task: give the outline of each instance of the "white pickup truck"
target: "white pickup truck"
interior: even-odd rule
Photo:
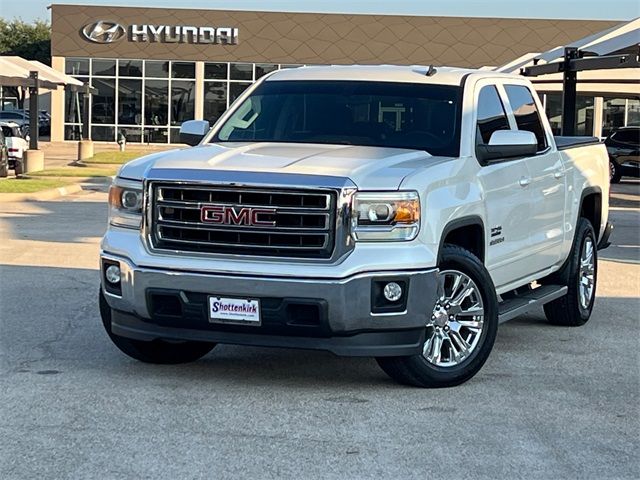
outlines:
[[[588,321],[594,304],[597,274],[597,249],[607,246],[611,226],[608,222],[609,171],[606,148],[592,137],[554,138],[538,98],[529,81],[519,76],[443,67],[335,66],[309,67],[273,72],[249,88],[210,129],[207,121],[193,120],[182,125],[182,138],[195,147],[152,154],[123,165],[111,187],[109,225],[101,245],[101,315],[110,338],[125,353],[143,362],[174,363],[193,361],[208,353],[217,343],[328,350],[342,356],[374,356],[384,371],[399,382],[426,387],[455,386],[478,373],[493,348],[498,324],[541,304],[553,325],[578,326]]]

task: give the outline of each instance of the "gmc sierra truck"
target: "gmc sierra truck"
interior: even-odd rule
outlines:
[[[180,137],[193,147],[151,154],[122,166],[109,193],[109,226],[101,244],[100,312],[108,336],[124,353],[143,362],[176,363],[193,361],[207,354],[217,343],[327,350],[340,356],[374,356],[383,370],[399,382],[425,387],[453,386],[468,380],[480,370],[492,350],[499,323],[542,305],[551,324],[576,327],[588,321],[594,304],[597,275],[597,250],[608,245],[609,166],[605,147],[592,137],[554,137],[541,104],[530,82],[520,76],[444,67],[336,66],[299,68],[274,72],[252,85],[213,125],[199,119],[183,123]]]

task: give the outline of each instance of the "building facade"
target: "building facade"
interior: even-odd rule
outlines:
[[[507,19],[376,15],[321,14],[52,5],[52,66],[97,88],[88,105],[92,140],[113,142],[121,132],[129,142],[160,143],[177,142],[180,123],[190,119],[206,119],[212,122],[253,82],[272,70],[307,65],[345,64],[427,64],[473,67],[504,64],[528,52],[545,50],[606,29],[619,22],[594,21]],[[51,104],[52,123],[51,141],[79,140],[83,105],[81,95],[60,91],[52,93]],[[634,121],[637,98],[618,97],[605,100],[613,115]],[[547,105],[552,109],[557,101],[550,92]],[[584,107],[586,113],[595,100],[586,98]]]

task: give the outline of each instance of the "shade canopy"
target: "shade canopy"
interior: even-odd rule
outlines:
[[[0,56],[0,85],[4,86],[21,87],[35,87],[34,80],[30,77],[30,73],[34,71],[38,72],[38,87],[50,90],[56,90],[61,87],[70,90],[78,91],[83,90],[85,86],[83,82],[72,77],[59,72],[48,66],[40,62],[26,59],[16,56]]]

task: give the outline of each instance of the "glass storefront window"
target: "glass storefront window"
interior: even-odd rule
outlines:
[[[120,79],[118,83],[118,124],[138,125],[142,125],[142,80],[126,79]]]
[[[203,118],[213,124],[224,112],[227,107],[227,94],[228,90],[227,86],[228,82],[205,82],[204,103],[204,107]]]
[[[92,140],[99,141],[107,141],[111,142],[115,141],[115,127],[111,126],[92,126],[91,132]]]
[[[206,80],[213,79],[217,79],[226,80],[228,77],[228,63],[205,63],[204,73],[204,77]]]
[[[65,112],[64,119],[66,123],[78,123],[82,122],[83,102],[84,101],[82,93],[74,92],[68,90],[64,92],[65,98]],[[75,77],[82,82],[88,82],[89,78]]]
[[[246,83],[230,83],[230,87],[229,104],[233,103],[252,83]]]
[[[180,141],[180,137],[179,133],[180,129],[178,128],[170,128],[170,137],[169,139],[170,143],[181,143]]]
[[[168,78],[169,74],[169,61],[156,61],[146,60],[145,63],[145,76],[148,78]]]
[[[97,94],[92,95],[92,99],[91,120],[93,124],[115,124],[115,78],[92,78],[92,86],[98,90]]]
[[[144,137],[143,141],[146,143],[168,143],[168,128],[148,127],[144,129]]]
[[[171,86],[171,125],[179,125],[183,122],[189,120],[193,120],[195,116],[195,82],[191,81],[172,81]]]
[[[581,136],[583,135],[590,136],[594,134],[594,98],[578,95],[576,105],[576,128],[575,135]],[[562,95],[559,93],[550,93],[546,95],[546,105],[545,110],[550,123],[551,128],[554,135],[560,135],[562,126]]]
[[[64,140],[69,140],[76,141],[81,139],[81,125],[79,124],[72,125],[66,124],[64,128]]]
[[[195,62],[177,62],[173,61],[172,64],[172,75],[171,73],[172,78],[184,78],[195,79]]]
[[[248,63],[230,63],[230,80],[253,80],[253,64]]]
[[[123,127],[118,129],[118,132],[123,134],[125,137],[127,142],[131,142],[138,143],[142,142],[142,128]]]
[[[169,100],[168,81],[164,80],[145,80],[144,98],[145,106],[145,125],[168,125],[168,110]]]
[[[560,135],[562,126],[562,101],[561,94],[552,93],[554,94],[546,94],[546,106],[545,111],[550,123],[551,128],[554,135]]]
[[[629,99],[627,106],[627,126],[640,126],[640,98],[633,99]]]
[[[576,105],[576,127],[575,134],[578,136],[592,136],[594,133],[594,97],[590,97],[578,95]]]
[[[116,60],[94,59],[92,61],[92,76],[115,76],[116,70]]]
[[[126,77],[142,77],[142,71],[143,67],[142,64],[142,60],[119,60],[118,65],[118,75]]]
[[[604,97],[603,100],[602,129],[602,136],[606,137],[614,130],[625,125],[625,118],[626,98],[618,98]]]
[[[179,124],[196,117],[195,106],[196,88],[196,61],[186,61],[94,58],[74,58],[65,58],[65,72],[95,87],[98,92],[91,97],[90,128],[93,139],[97,141],[114,141],[120,132],[124,132],[128,142],[164,143],[178,141]],[[226,111],[227,107],[249,87],[254,81],[279,68],[294,68],[300,65],[283,65],[267,63],[225,62],[204,62],[204,92],[199,92],[203,97],[203,118],[213,123]],[[83,97],[65,91],[64,136],[67,140],[80,139]]]
[[[269,73],[273,71],[278,70],[278,65],[276,64],[256,64],[255,67],[255,78],[256,80]]]
[[[89,59],[81,58],[65,58],[65,73],[69,75],[89,75]]]

